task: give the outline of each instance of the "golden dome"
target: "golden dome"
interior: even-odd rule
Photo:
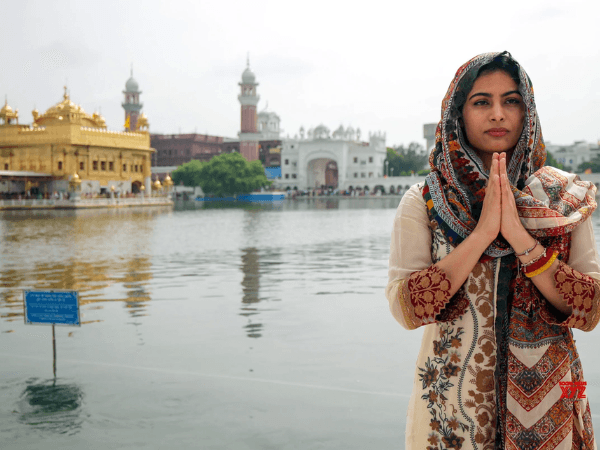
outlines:
[[[173,185],[173,182],[169,174],[168,174],[165,179],[163,183],[164,183],[164,186],[169,187]]]
[[[63,101],[49,108],[45,113],[34,120],[37,125],[44,125],[62,123],[76,123],[84,126],[93,127],[100,127],[104,128],[107,126],[85,112],[82,107],[72,102],[69,97],[66,86],[64,86],[65,91],[63,97]]]
[[[156,190],[161,189],[162,187],[162,186],[159,180],[157,178],[156,180],[153,184],[153,188]]]
[[[147,116],[142,112],[138,119],[137,124],[137,128],[140,130],[145,129],[146,131],[149,127]]]
[[[6,99],[5,104],[0,111],[0,114],[3,114],[12,113],[12,109],[8,104]]]
[[[70,182],[69,180],[69,184],[73,187],[76,187],[80,185],[81,184],[81,180],[78,174],[76,173],[75,172],[72,176]]]
[[[18,109],[13,112],[12,108],[8,105],[7,100],[6,98],[5,100],[5,104],[0,111],[0,119],[2,119],[4,124],[10,124],[12,120],[16,120],[18,124]]]
[[[98,127],[106,128],[106,123],[104,117],[100,114],[96,112],[93,114],[93,118],[96,123]]]

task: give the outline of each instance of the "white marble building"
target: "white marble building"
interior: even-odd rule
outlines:
[[[283,189],[287,188],[310,189],[326,186],[343,189],[347,189],[351,186],[363,188],[368,185],[371,191],[376,184],[377,179],[382,179],[384,162],[386,157],[385,132],[370,133],[368,142],[362,142],[360,129],[338,127],[332,134],[325,125],[319,125],[305,134],[305,129],[301,128],[295,138],[282,139],[281,162],[281,179],[275,180],[275,186]]]
[[[578,172],[578,167],[581,163],[590,161],[598,155],[600,155],[600,142],[595,144],[582,141],[577,141],[573,144],[567,145],[558,145],[547,142],[546,145],[546,150],[549,151],[556,160],[566,166],[571,167],[574,172]]]
[[[260,134],[260,140],[276,140],[280,139],[280,134],[283,130],[280,129],[280,118],[275,112],[267,111],[268,103],[264,110],[258,113],[258,131]]]

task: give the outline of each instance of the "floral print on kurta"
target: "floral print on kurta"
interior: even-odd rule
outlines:
[[[590,409],[587,399],[576,400],[560,399],[560,381],[584,381],[583,370],[567,321],[576,324],[584,308],[582,328],[590,329],[596,326],[598,317],[600,267],[594,258],[596,250],[591,226],[586,222],[579,231],[574,231],[569,262],[562,262],[556,276],[557,286],[569,304],[577,305],[570,317],[560,313],[535,289],[523,289],[518,282],[507,286],[513,295],[522,299],[526,293],[535,295],[527,301],[510,301],[506,385],[505,400],[498,407],[495,379],[497,348],[494,319],[497,313],[495,299],[500,259],[478,263],[461,289],[445,303],[432,322],[409,322],[399,303],[418,305],[410,300],[411,292],[406,281],[416,272],[441,274],[438,280],[444,280],[443,272],[429,268],[453,250],[435,223],[429,220],[421,193],[422,184],[409,189],[398,209],[394,232],[400,234],[393,239],[390,260],[390,282],[386,290],[393,314],[406,329],[414,329],[415,325],[424,327],[423,341],[415,369],[415,377],[408,411],[405,448],[434,450],[459,449],[499,449],[496,433],[498,414],[504,427],[503,448],[595,449]],[[400,217],[404,214],[412,222],[403,229]],[[430,250],[419,250],[416,241],[426,244]],[[417,270],[410,264],[417,259],[423,268]],[[409,213],[406,208],[418,208]],[[436,298],[432,291],[429,298]]]

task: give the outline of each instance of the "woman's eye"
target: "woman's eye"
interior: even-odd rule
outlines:
[[[488,103],[486,100],[479,100],[474,103],[475,106],[484,105]]]
[[[507,103],[512,104],[519,104],[522,102],[517,98],[509,98],[508,100],[507,98]]]

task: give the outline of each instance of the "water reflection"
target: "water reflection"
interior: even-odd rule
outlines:
[[[242,302],[241,315],[249,318],[249,322],[245,327],[248,337],[255,338],[261,337],[262,324],[258,323],[252,323],[250,317],[259,313],[255,305],[261,301],[259,297],[260,279],[259,254],[258,249],[251,247],[242,249],[241,264],[241,269],[244,275],[241,283],[243,293]]]
[[[240,202],[218,201],[210,201],[208,202],[195,202],[198,203],[204,203],[203,208],[208,210],[213,209],[229,209],[254,210],[260,211],[261,210],[279,210],[283,208],[284,204],[283,202]]]
[[[151,245],[155,222],[157,218],[172,214],[171,208],[126,208],[128,209],[79,210],[0,211],[1,238],[0,243],[0,254],[11,256],[0,258],[0,318],[6,321],[22,320],[23,314],[22,291],[28,289],[41,290],[62,289],[79,291],[81,305],[109,301],[124,301],[127,309],[134,318],[144,315],[151,296],[149,285],[153,278]],[[94,322],[99,320],[83,320],[82,324]]]
[[[20,413],[19,421],[36,429],[45,432],[49,431],[62,434],[73,435],[78,433],[82,428],[81,408],[84,395],[80,387],[73,383],[69,384],[54,380],[44,381],[34,378],[27,381],[27,385],[20,397],[16,411]]]
[[[151,297],[147,287],[152,278],[152,266],[149,256],[139,256],[124,260],[101,260],[92,262],[73,260],[65,263],[53,262],[41,262],[16,269],[8,269],[0,270],[0,287],[4,288],[0,293],[0,307],[9,310],[0,316],[8,321],[16,320],[23,317],[23,303],[22,290],[30,289],[41,290],[77,290],[80,294],[80,305],[116,300],[125,301],[125,305],[133,317],[144,315],[147,303]],[[124,296],[120,295],[116,298],[110,298],[105,295],[119,285],[126,289]],[[93,321],[82,321],[83,325]]]
[[[146,309],[148,300],[149,302],[151,297],[147,287],[152,277],[152,266],[148,257],[138,257],[130,260],[126,263],[126,272],[121,280],[123,284],[124,288],[128,289],[126,293],[125,305],[133,318],[147,315]]]

